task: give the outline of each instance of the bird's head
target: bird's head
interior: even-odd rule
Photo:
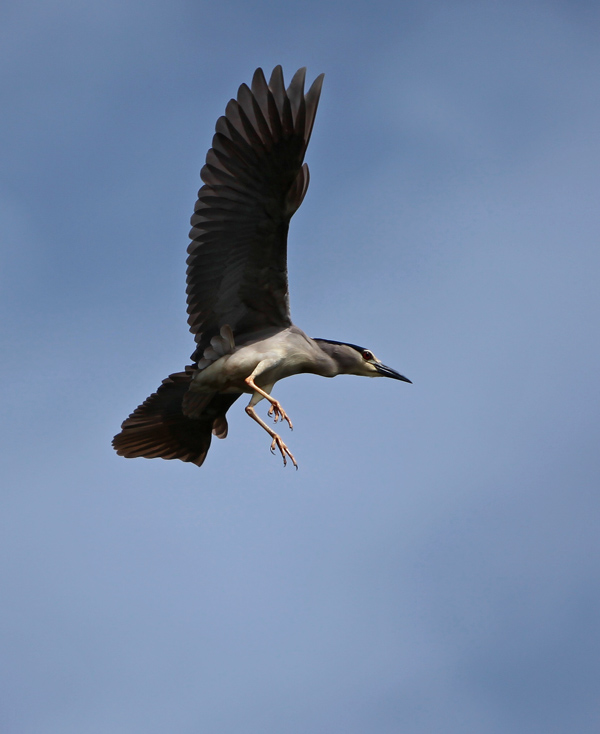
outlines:
[[[395,370],[385,365],[368,349],[353,344],[321,339],[314,339],[320,347],[336,364],[338,369],[337,374],[347,374],[371,377],[387,377],[407,382],[412,384],[410,380]]]

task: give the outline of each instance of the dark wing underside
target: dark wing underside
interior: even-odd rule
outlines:
[[[218,120],[212,145],[200,174],[205,184],[200,190],[191,223],[187,278],[188,323],[197,343],[192,359],[195,363],[223,324],[229,324],[236,339],[269,328],[285,328],[291,325],[288,298],[287,269],[287,233],[290,219],[303,200],[309,181],[308,167],[303,162],[313,125],[324,76],[318,76],[308,92],[304,93],[305,69],[298,70],[286,91],[280,65],[274,69],[268,84],[261,69],[256,69],[250,89],[245,83],[239,89],[237,99],[229,101],[225,115]]]
[[[193,419],[183,414],[182,403],[195,369],[188,366],[185,371],[173,374],[164,380],[156,392],[149,397],[123,422],[121,432],[114,437],[113,445],[118,454],[130,458],[142,457],[149,458],[178,459],[201,466],[209,449],[213,433],[223,439],[227,433],[226,412],[240,395],[215,393],[209,396],[202,414]]]

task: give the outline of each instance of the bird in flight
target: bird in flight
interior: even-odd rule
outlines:
[[[379,361],[369,349],[337,341],[310,338],[292,322],[289,309],[287,269],[287,236],[290,220],[303,201],[309,182],[309,170],[304,158],[313,127],[324,75],[319,75],[305,94],[305,69],[298,70],[286,90],[281,66],[275,66],[268,83],[261,68],[256,70],[250,87],[243,83],[216,124],[216,131],[201,174],[203,182],[193,214],[187,263],[187,319],[196,343],[190,365],[166,378],[156,392],[146,399],[123,423],[112,443],[119,456],[176,459],[202,466],[208,452],[212,435],[225,439],[228,429],[226,412],[243,393],[251,395],[245,412],[269,434],[272,452],[279,451],[286,465],[288,457],[297,469],[297,461],[280,435],[256,414],[255,407],[263,398],[271,404],[267,415],[292,429],[292,422],[278,400],[270,395],[276,382],[296,374],[311,373],[327,377],[345,374],[411,381]]]

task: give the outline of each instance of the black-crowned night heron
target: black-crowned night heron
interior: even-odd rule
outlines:
[[[280,403],[269,394],[277,381],[302,372],[330,377],[346,374],[411,381],[380,362],[372,352],[356,345],[309,337],[291,322],[289,309],[286,252],[289,221],[302,202],[309,184],[309,170],[303,161],[312,130],[323,81],[321,74],[304,94],[305,69],[298,70],[286,91],[281,66],[276,66],[267,85],[262,69],[256,69],[250,88],[243,84],[216,124],[216,131],[201,174],[203,182],[193,216],[187,273],[187,319],[197,345],[186,370],[170,375],[155,392],[123,422],[121,431],[112,442],[119,456],[176,459],[202,465],[209,449],[212,434],[224,439],[228,432],[226,412],[243,393],[252,395],[245,412],[271,436],[271,452],[276,448],[297,467],[296,460],[280,436],[255,413],[256,404],[266,398],[271,404],[268,415],[293,425]]]

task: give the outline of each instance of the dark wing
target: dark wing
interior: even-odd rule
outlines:
[[[287,274],[287,234],[290,219],[303,200],[309,181],[308,167],[303,161],[313,125],[324,76],[318,76],[308,92],[304,93],[305,68],[298,70],[286,91],[281,66],[276,66],[267,85],[262,69],[256,69],[250,89],[245,83],[239,89],[237,99],[229,101],[225,115],[218,120],[212,144],[200,175],[205,184],[200,190],[191,223],[187,278],[188,323],[198,345],[191,359],[197,361],[222,325],[229,324],[236,339],[269,328],[285,328],[291,325],[289,310]]]
[[[209,449],[212,435],[224,438],[227,434],[227,422],[225,414],[240,394],[226,394],[216,393],[209,395],[201,414],[193,418],[183,415],[182,402],[188,391],[189,384],[195,371],[194,367],[186,367],[185,371],[173,374],[163,381],[159,388],[123,422],[121,432],[114,437],[113,446],[119,455],[129,458],[142,457],[149,458],[180,459],[185,462],[192,462],[201,466]]]

